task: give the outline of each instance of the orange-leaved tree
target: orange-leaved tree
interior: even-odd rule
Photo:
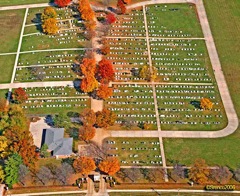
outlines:
[[[81,122],[85,125],[91,125],[91,126],[95,124],[96,122],[96,116],[93,110],[89,108],[86,108],[81,112],[80,117]]]
[[[204,159],[196,159],[193,166],[190,168],[189,173],[189,178],[195,182],[201,184],[205,183],[209,180],[208,179],[210,172],[210,170]]]
[[[54,8],[52,7],[46,7],[43,12],[41,16],[41,19],[44,20],[50,18],[56,18],[57,16],[57,14]]]
[[[45,19],[42,25],[43,31],[43,32],[47,34],[52,35],[56,34],[58,32],[59,28],[57,25],[57,20],[54,18],[47,18],[49,19]]]
[[[95,163],[93,159],[89,157],[80,157],[76,159],[75,159],[73,163],[73,166],[75,170],[77,173],[86,174],[86,175],[90,173],[92,171],[96,169],[96,167]]]
[[[93,91],[94,90],[98,87],[98,83],[97,81],[93,75],[89,75],[82,79],[80,88],[81,88],[82,91],[88,93]]]
[[[102,55],[103,54],[105,55],[109,54],[110,50],[110,47],[108,43],[104,44],[101,48]]]
[[[79,139],[86,141],[90,140],[91,139],[95,136],[96,132],[96,129],[91,125],[82,125],[84,126],[80,127],[79,132]]]
[[[92,20],[90,20],[85,22],[84,21],[84,25],[86,29],[90,31],[94,31],[96,29],[96,25],[97,25],[96,21]]]
[[[23,88],[19,87],[20,88],[15,89],[12,95],[12,98],[15,103],[21,103],[19,104],[23,103],[28,100],[28,96],[26,92]]]
[[[113,93],[113,89],[108,87],[108,84],[101,83],[101,84],[98,89],[97,94],[97,96],[103,99],[106,99],[110,97],[110,95],[111,97]]]
[[[55,0],[54,3],[59,7],[65,7],[69,5],[71,1],[72,0]]]
[[[94,58],[83,58],[82,63],[80,66],[82,73],[86,76],[92,75],[91,76],[95,75],[96,69],[96,62]]]
[[[113,81],[114,79],[114,75],[115,75],[112,63],[110,62],[112,61],[110,61],[105,58],[103,58],[98,64],[98,73],[101,79],[103,79],[109,81]]]
[[[108,157],[107,159],[102,161],[98,166],[100,170],[110,175],[112,175],[119,171],[120,169],[120,165],[119,160],[115,157]]]
[[[202,98],[200,101],[200,107],[205,110],[211,110],[213,106],[213,103],[209,100],[211,99],[206,98]]]
[[[105,107],[102,111],[98,111],[96,114],[96,125],[101,128],[108,128],[106,127],[114,125],[115,120],[116,122],[116,117],[117,117],[115,113],[106,108]]]
[[[88,0],[79,0],[79,5],[78,9],[81,14],[81,18],[84,20],[93,20],[95,17],[94,11],[92,9]]]

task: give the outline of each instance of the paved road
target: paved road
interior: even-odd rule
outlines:
[[[0,7],[0,11],[3,10],[14,10],[18,9],[33,8],[46,7],[54,4],[44,3],[40,3],[42,4],[35,4],[23,5],[9,6]]]
[[[48,82],[34,82],[18,83],[12,83],[4,84],[0,84],[0,89],[19,88],[20,87],[24,88],[39,87],[44,87],[61,86],[73,86],[73,81],[50,81]]]

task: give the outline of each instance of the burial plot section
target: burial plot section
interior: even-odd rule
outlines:
[[[159,145],[159,141],[158,138],[108,138],[104,140],[103,145],[104,147],[107,151],[108,156],[116,157],[120,159],[120,164],[123,166],[138,166],[136,165],[142,166],[140,165],[149,166],[161,166],[162,164],[162,159],[160,153]]]
[[[128,85],[114,85],[114,95],[105,101],[105,107],[109,107],[109,109],[115,112],[117,116],[116,125],[113,129],[125,129],[123,130],[129,129],[134,130],[142,128],[144,123],[148,124],[150,129],[156,130],[157,128],[156,121],[156,117],[154,105],[153,92],[151,85],[146,85],[130,84]]]

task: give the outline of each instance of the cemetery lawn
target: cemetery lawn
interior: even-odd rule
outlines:
[[[106,138],[103,145],[108,149],[108,154],[117,155],[120,161],[120,164],[124,166],[129,165],[149,165],[154,166],[161,165],[159,162],[162,161],[161,156],[159,157],[154,157],[161,155],[159,147],[159,139],[157,138]],[[157,164],[151,164],[150,161],[158,162],[159,163]],[[138,149],[138,150],[135,148],[148,148],[146,149]],[[139,161],[139,163],[133,163],[133,161]],[[116,142],[113,144],[108,142],[113,142],[111,141]],[[126,163],[121,162],[126,160]],[[125,143],[123,142],[128,142],[130,143]],[[134,157],[132,156],[137,155]],[[154,142],[154,144],[151,143]],[[155,150],[152,149],[155,148]]]
[[[204,0],[205,6],[208,16],[209,21],[222,66],[228,85],[235,109],[240,117],[240,102],[239,98],[240,86],[240,79],[239,75],[240,69],[239,49],[240,35],[239,33],[240,29],[240,2],[237,0],[227,1],[229,0],[212,0],[210,1]],[[239,150],[240,146],[239,142],[240,136],[240,127],[231,135],[223,138],[213,139],[164,139],[165,151],[167,161],[170,166],[172,161],[178,160],[180,163],[188,165],[192,164],[196,158],[204,158],[208,164],[213,165],[219,164],[220,165],[226,165],[232,168],[236,168],[239,164],[240,157]]]
[[[0,24],[1,28],[0,37],[0,45],[1,45],[0,49],[0,53],[16,52],[17,51],[18,43],[20,35],[22,25],[24,17],[25,11],[25,9],[22,9],[18,10],[14,10],[0,11]]]
[[[15,59],[15,55],[2,55],[4,56],[0,56],[0,69],[4,74],[1,75],[0,79],[0,83],[9,83],[11,81],[12,73],[14,65]]]
[[[0,5],[0,6],[4,6],[17,5],[33,4],[44,3],[48,3],[51,1],[47,0],[1,0]]]

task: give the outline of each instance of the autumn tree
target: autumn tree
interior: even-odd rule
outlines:
[[[18,177],[19,177],[18,173],[20,166],[22,163],[22,159],[20,155],[16,153],[15,153],[8,157],[8,158],[6,162],[4,170],[5,174],[5,180],[6,184],[8,184],[11,189],[12,185],[18,182]]]
[[[131,0],[123,0],[124,4],[130,4],[131,2]]]
[[[75,159],[73,163],[73,166],[75,170],[77,173],[86,174],[86,175],[90,173],[92,171],[96,169],[96,167],[95,163],[93,159],[89,157],[80,157],[76,159]]]
[[[102,99],[106,99],[110,97],[110,95],[111,97],[113,93],[113,89],[108,87],[108,84],[104,84],[102,82],[97,91],[97,96],[101,98]]]
[[[98,73],[100,78],[108,81],[113,81],[114,79],[114,75],[115,75],[112,63],[110,62],[112,61],[110,61],[105,58],[103,58],[98,64]]]
[[[7,101],[5,98],[0,98],[0,112],[4,112],[8,110]]]
[[[96,71],[96,60],[93,58],[83,58],[82,62],[80,66],[81,70],[84,76],[85,74],[86,78],[88,76],[94,76]]]
[[[81,127],[80,126],[79,133],[79,139],[86,141],[90,140],[91,139],[95,136],[96,130],[92,125],[85,125]]]
[[[217,181],[218,183],[223,184],[227,184],[229,182],[233,175],[231,171],[230,171],[228,167],[224,166],[221,166],[216,169],[212,169],[211,172],[211,177]]]
[[[19,105],[13,104],[12,105],[11,104],[7,110],[8,111],[0,112],[0,133],[4,132],[6,129],[10,129],[13,127],[18,127],[19,131],[20,132],[24,130],[28,129],[28,120],[23,110]]]
[[[79,5],[78,9],[81,14],[81,18],[84,20],[85,20],[89,21],[94,19],[95,17],[94,11],[92,9],[88,0],[79,0]]]
[[[123,0],[118,0],[117,4],[117,8],[118,8],[121,14],[125,14],[126,12],[126,7]]]
[[[8,152],[8,145],[7,138],[4,136],[0,136],[0,158],[5,158],[7,156]]]
[[[57,19],[53,18],[49,18],[45,20],[44,21],[42,25],[43,32],[47,34],[52,35],[56,34],[58,32],[59,28],[57,25]]]
[[[69,5],[71,1],[72,0],[55,0],[54,3],[59,7],[65,7]]]
[[[110,175],[112,175],[119,171],[120,169],[120,164],[118,159],[114,157],[108,157],[107,159],[102,161],[99,165],[100,166],[98,166],[100,170]]]
[[[84,37],[88,40],[92,40],[96,35],[96,31],[88,29],[84,32]]]
[[[148,66],[147,65],[143,66],[140,70],[139,75],[139,77],[144,79],[148,81],[154,81],[157,77],[157,70],[156,68],[152,66],[152,71],[151,68]]]
[[[2,165],[0,165],[0,184],[4,181],[5,177],[5,175],[4,170]]]
[[[6,130],[4,134],[8,139],[9,145],[9,149],[11,152],[18,153],[22,158],[23,163],[27,166],[33,168],[35,167],[35,163],[37,162],[38,158],[37,154],[35,151],[36,148],[33,142],[33,139],[31,134],[29,130],[27,130],[19,132],[19,128],[18,127],[14,127],[11,129]]]
[[[88,21],[85,21],[84,24],[85,28],[89,31],[94,31],[96,29],[96,25],[97,25],[96,21],[92,20]]]
[[[21,103],[19,104],[23,103],[28,100],[28,96],[26,92],[23,88],[19,87],[20,88],[15,89],[12,95],[12,98],[15,103]]]
[[[189,178],[195,182],[201,184],[206,183],[208,179],[210,172],[210,171],[207,164],[206,164],[205,160],[201,159],[196,159],[196,160],[193,166],[190,168],[189,173]]]
[[[106,21],[110,24],[115,23],[116,22],[116,18],[114,14],[113,13],[109,13],[106,17]]]
[[[81,112],[80,117],[81,122],[85,125],[91,125],[91,126],[95,124],[96,122],[96,116],[93,110],[88,108],[86,108]]]
[[[59,29],[57,25],[57,20],[56,18],[57,14],[55,10],[51,7],[46,7],[48,8],[45,8],[43,13],[42,14],[41,19],[42,17],[42,28],[44,33],[49,34],[55,34],[57,33]]]
[[[82,79],[80,88],[81,88],[82,91],[87,93],[91,92],[98,87],[98,83],[94,76],[90,75]]]
[[[57,14],[54,8],[52,7],[46,7],[43,12],[41,16],[42,21],[46,20],[44,19],[52,18],[56,18],[57,16]]]
[[[108,43],[104,44],[101,48],[101,52],[104,56],[105,55],[109,54],[110,50],[110,47]]]
[[[202,98],[200,101],[200,107],[205,110],[211,110],[213,107],[213,103],[209,100],[211,99],[206,98]]]
[[[117,118],[116,114],[108,109],[104,108],[102,111],[98,111],[96,114],[96,125],[101,128],[108,128],[106,127],[114,125],[115,120],[116,122],[116,116]]]

